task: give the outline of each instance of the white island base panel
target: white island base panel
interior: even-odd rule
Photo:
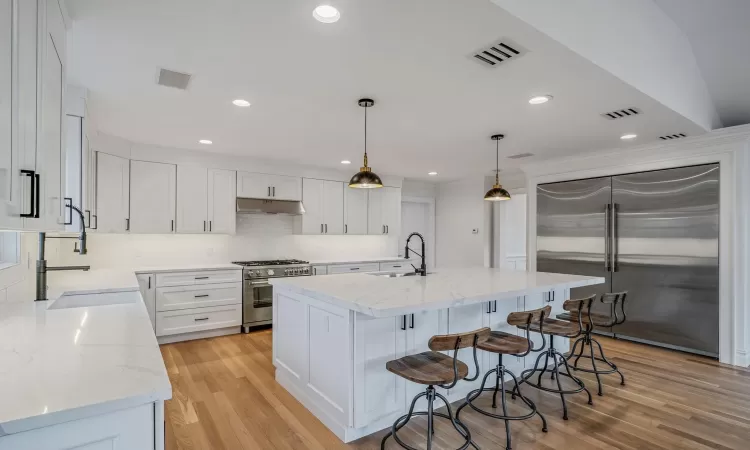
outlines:
[[[550,304],[554,315],[561,312],[563,300],[569,298],[570,288],[604,282],[599,277],[550,287],[546,290],[532,289],[525,295],[505,295],[499,292],[493,300],[460,299],[459,306],[425,310],[393,317],[375,317],[323,301],[324,294],[319,292],[314,297],[300,292],[300,281],[295,281],[295,287],[282,282],[274,284],[274,311],[273,360],[276,370],[276,380],[344,442],[349,442],[391,426],[396,419],[407,412],[411,399],[427,387],[400,378],[386,370],[387,361],[428,350],[427,343],[432,335],[466,332],[483,327],[519,334],[523,333],[506,323],[509,312],[534,309]],[[451,402],[462,401],[470,390],[478,388],[484,374],[498,363],[498,355],[478,351],[480,377],[474,382],[459,382],[455,388],[442,392]],[[532,353],[524,358],[504,356],[503,364],[517,375],[534,364],[538,353]],[[472,348],[459,351],[459,357],[470,367],[470,377],[474,375]],[[570,340],[556,338],[555,347],[567,352]],[[426,410],[426,401],[418,402],[415,410]],[[541,337],[532,332],[532,339],[538,347]],[[534,389],[524,385],[521,390]],[[350,277],[368,275],[344,275]]]

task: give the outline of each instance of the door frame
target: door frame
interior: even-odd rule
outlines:
[[[435,268],[436,254],[435,255],[436,245],[436,229],[435,198],[431,197],[407,196],[402,196],[400,206],[402,209],[404,203],[414,203],[425,204],[429,207],[427,208],[428,224],[428,233],[426,245],[431,251],[428,254],[426,261],[428,268]],[[401,228],[403,231],[403,214],[401,214]]]

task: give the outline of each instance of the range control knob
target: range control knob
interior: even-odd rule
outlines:
[[[273,269],[268,269],[267,272],[268,276],[273,276],[275,273]]]
[[[309,269],[310,268],[306,267],[303,269],[303,273],[305,274],[309,274]]]
[[[290,270],[291,269],[284,269],[284,274],[287,275],[289,274]]]

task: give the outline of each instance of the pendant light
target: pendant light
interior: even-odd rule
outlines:
[[[501,201],[508,200],[511,198],[509,193],[499,183],[499,141],[505,137],[501,133],[493,136],[490,138],[496,142],[496,170],[495,183],[491,189],[485,194],[484,199],[488,201]]]
[[[372,107],[374,103],[373,99],[363,98],[358,101],[359,106],[365,108],[365,121],[364,134],[365,140],[364,163],[359,172],[352,177],[349,183],[349,188],[362,188],[366,189],[373,188],[382,188],[383,186],[382,182],[379,176],[373,172],[368,165],[367,148],[367,108]]]

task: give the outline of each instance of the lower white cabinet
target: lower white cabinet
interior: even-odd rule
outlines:
[[[171,233],[175,231],[176,187],[176,165],[139,161],[130,161],[130,217],[127,231],[135,233],[147,233],[156,234]]]
[[[147,309],[153,328],[155,329],[156,301],[156,291],[155,274],[137,274],[137,278],[142,298]]]
[[[379,263],[364,263],[362,264],[345,264],[329,265],[327,270],[327,274],[361,273],[374,272],[379,271]]]
[[[236,270],[193,271],[187,272],[176,272],[160,273],[156,274],[156,285],[161,288],[171,286],[185,286],[199,284],[228,283],[233,282],[242,283],[242,269]]]
[[[83,419],[75,420],[24,432],[0,436],[0,450],[108,450],[119,449],[162,450],[164,446],[163,402],[159,402],[99,415]],[[157,408],[161,410],[161,414],[156,413]]]
[[[224,306],[208,307],[160,312],[156,312],[156,336],[164,336],[203,331],[236,326],[238,330],[242,323],[242,305],[239,304]]]
[[[312,268],[312,275],[324,275],[328,274],[328,266],[324,265],[313,265]]]
[[[379,263],[379,270],[382,272],[413,272],[414,268],[409,261],[402,262],[383,262]]]
[[[196,308],[233,305],[242,303],[242,283],[225,283],[223,284],[191,285],[189,286],[157,287],[156,291],[156,311],[160,312]]]

